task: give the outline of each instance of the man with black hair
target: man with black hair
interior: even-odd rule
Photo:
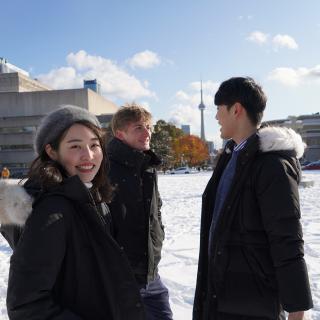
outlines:
[[[245,77],[236,77],[225,81],[221,84],[215,96],[215,103],[218,108],[216,118],[219,122],[222,139],[229,139],[219,159],[216,167],[203,195],[199,262],[193,314],[193,320],[242,320],[247,319],[255,320],[280,319],[284,317],[284,310],[288,312],[290,320],[303,320],[304,311],[313,307],[306,265],[304,258],[298,187],[301,174],[298,159],[303,155],[304,147],[301,137],[292,130],[286,128],[268,127],[259,129],[267,99],[262,89],[253,79]]]

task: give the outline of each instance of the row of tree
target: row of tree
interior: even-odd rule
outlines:
[[[157,155],[161,157],[163,161],[162,169],[165,170],[175,167],[183,166],[187,165],[192,166],[203,166],[208,161],[209,157],[208,147],[205,142],[198,137],[193,135],[186,135],[183,131],[172,124],[168,123],[163,120],[158,120],[154,128],[151,141],[151,147]]]

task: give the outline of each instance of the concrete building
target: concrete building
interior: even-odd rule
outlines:
[[[184,134],[189,135],[190,135],[190,131],[191,133],[190,129],[190,125],[181,125],[181,128],[184,133]]]
[[[294,116],[290,116],[286,119],[275,120],[269,121],[264,122],[263,124],[272,125],[283,126],[291,128],[297,132],[301,135],[303,140],[307,146],[304,155],[304,159],[308,161],[315,161],[320,160],[320,116],[319,112],[314,114],[308,115]]]
[[[208,141],[206,142],[208,149],[208,151],[210,155],[215,153],[215,149],[214,142],[212,141]]]
[[[0,73],[13,73],[18,72],[28,77],[29,77],[29,73],[26,71],[16,66],[9,63],[5,58],[1,57],[0,58]]]
[[[208,165],[213,165],[214,163],[214,158],[216,157],[217,151],[216,149],[215,151],[215,147],[214,142],[210,141],[206,141],[206,146],[207,144],[209,154],[209,158]]]
[[[51,89],[48,87],[36,80],[31,79],[25,75],[21,73],[16,72],[13,72],[9,73],[0,73],[0,92],[25,92],[42,91],[46,91]]]
[[[84,80],[84,83],[83,87],[85,88],[92,89],[90,90],[97,92],[95,93],[101,94],[101,86],[99,82],[98,83],[97,79],[92,79],[94,80]]]
[[[106,127],[110,121],[113,114],[118,110],[117,106],[90,89],[85,88],[65,90],[49,90],[49,88],[35,80],[29,78],[23,74],[17,72],[0,74],[0,169],[4,166],[8,167],[12,173],[19,172],[26,172],[29,165],[35,157],[32,143],[34,134],[41,119],[46,114],[64,104],[71,104],[84,108],[97,115],[103,126]]]

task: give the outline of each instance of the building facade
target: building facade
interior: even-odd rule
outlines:
[[[183,134],[190,135],[191,130],[190,129],[190,125],[181,125],[181,130],[185,133]]]
[[[51,90],[50,88],[40,83],[39,81],[35,80],[29,78],[23,74],[17,72],[11,73],[0,73],[0,93],[3,92],[25,92],[42,91],[46,91]]]
[[[103,126],[106,127],[110,121],[113,114],[119,109],[115,104],[107,100],[95,92],[87,88],[63,90],[51,90],[37,81],[17,72],[12,72],[8,73],[0,73],[0,169],[6,165],[14,176],[20,176],[26,173],[27,169],[35,156],[33,149],[33,138],[40,121],[43,116],[62,105],[69,104],[78,106],[84,108],[97,115]]]
[[[298,117],[291,116],[286,119],[284,119],[269,121],[264,122],[263,125],[272,125],[283,126],[291,128],[301,135],[303,140],[306,145],[305,153],[304,154],[303,159],[310,162],[320,160],[320,116],[319,112],[314,114],[297,116]]]
[[[87,88],[92,90],[99,94],[101,94],[101,86],[99,82],[98,83],[97,79],[92,79],[94,80],[84,80],[84,88]]]

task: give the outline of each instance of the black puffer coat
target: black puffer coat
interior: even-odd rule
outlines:
[[[109,234],[108,208],[98,211],[89,191],[76,175],[48,192],[32,192],[35,197],[33,204],[33,209],[24,226],[22,234],[15,247],[11,259],[8,286],[7,303],[9,318],[15,320],[39,319],[62,320],[84,319],[89,320],[103,320],[107,319],[120,320],[144,320],[144,311],[141,304],[139,291],[128,261],[123,252],[118,245]],[[104,215],[99,214],[104,211]]]
[[[234,143],[228,143],[203,194],[199,264],[193,314],[193,320],[203,320],[214,319],[218,312],[237,315],[278,319],[282,307],[289,312],[305,310],[312,308],[312,302],[303,248],[298,189],[298,183],[300,176],[300,169],[296,154],[296,148],[300,142],[295,133],[285,129],[267,128],[250,138],[238,157],[236,172],[229,192],[226,198],[212,241],[212,250],[208,256],[209,231],[214,205],[216,190],[223,171],[230,158]]]
[[[148,151],[142,152],[134,149],[125,144],[115,137],[108,144],[107,150],[111,165],[109,175],[111,181],[116,187],[114,200],[111,204],[111,212],[113,212],[114,236],[127,255],[132,267],[139,285],[143,285],[155,279],[158,271],[158,266],[161,256],[162,245],[164,238],[164,228],[162,224],[160,207],[162,203],[158,191],[156,167],[161,162],[152,151]]]

